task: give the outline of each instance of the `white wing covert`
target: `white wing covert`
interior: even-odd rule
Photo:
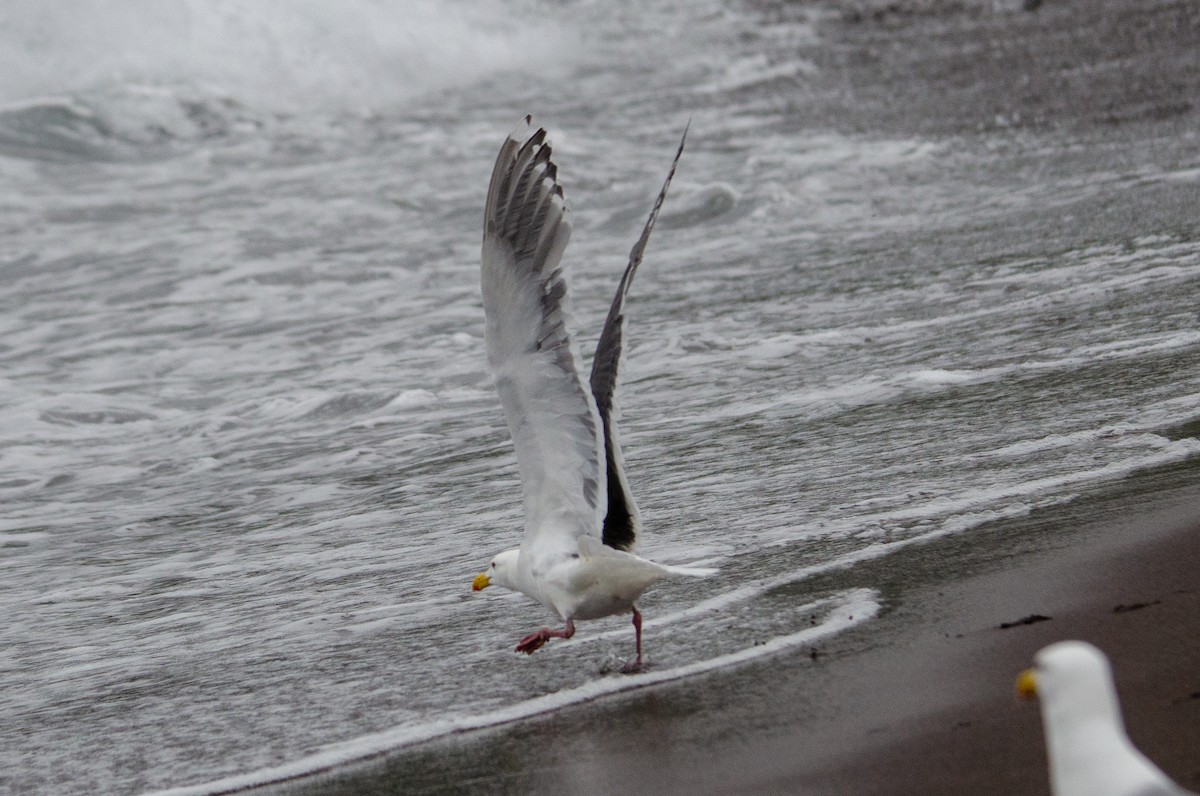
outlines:
[[[502,146],[491,180],[485,212],[482,252],[482,290],[487,354],[515,447],[522,486],[526,524],[523,549],[536,546],[540,554],[572,549],[578,534],[599,534],[607,503],[604,443],[598,410],[581,374],[580,357],[567,331],[568,307],[564,274],[559,262],[570,236],[570,221],[544,129],[533,130],[528,115]]]

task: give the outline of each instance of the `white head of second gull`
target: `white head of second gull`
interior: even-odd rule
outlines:
[[[1195,796],[1173,782],[1132,744],[1125,731],[1109,662],[1105,655],[1093,645],[1080,641],[1062,641],[1043,648],[1035,655],[1035,666],[1024,671],[1017,680],[1017,692],[1025,698],[1038,698],[1040,702],[1050,770],[1051,786],[1054,796]]]

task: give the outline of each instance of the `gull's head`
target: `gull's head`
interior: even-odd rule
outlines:
[[[1035,655],[1034,666],[1021,673],[1016,682],[1017,695],[1026,699],[1040,698],[1044,706],[1064,701],[1085,703],[1113,690],[1111,668],[1105,655],[1095,646],[1081,641],[1063,641],[1045,647]]]
[[[519,553],[519,549],[512,549],[500,553],[494,557],[486,570],[475,577],[472,584],[472,589],[477,592],[493,584],[511,588],[515,578],[517,567],[517,561]]]
[[[1052,791],[1057,796],[1092,796],[1107,793],[1160,792],[1148,787],[1170,781],[1133,747],[1125,734],[1110,666],[1104,654],[1094,646],[1080,641],[1064,641],[1045,647],[1035,655],[1034,666],[1018,676],[1016,686],[1019,696],[1039,699],[1050,768]]]

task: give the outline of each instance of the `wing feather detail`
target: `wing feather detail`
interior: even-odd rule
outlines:
[[[560,261],[570,235],[570,218],[544,129],[533,130],[528,115],[501,148],[488,189],[482,249],[482,291],[487,355],[515,447],[522,486],[526,525],[522,549],[536,549],[539,556],[575,549],[575,539],[582,534],[599,536],[607,501],[602,427],[595,401],[583,381],[580,357],[566,328],[569,316],[566,280]]]

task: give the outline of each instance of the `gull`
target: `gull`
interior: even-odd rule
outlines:
[[[1018,694],[1025,698],[1039,698],[1045,732],[1053,796],[1196,796],[1173,782],[1132,744],[1125,732],[1109,663],[1104,654],[1091,644],[1079,641],[1063,641],[1045,647],[1036,654],[1034,667],[1023,671],[1016,683]]]
[[[560,261],[570,234],[570,218],[545,129],[533,130],[532,117],[527,115],[502,146],[490,182],[485,209],[482,251],[482,289],[487,357],[515,448],[523,496],[525,527],[520,547],[498,553],[472,583],[477,592],[493,583],[522,593],[553,611],[565,624],[561,630],[544,627],[520,639],[515,651],[532,654],[551,638],[572,638],[576,621],[632,612],[637,658],[625,671],[636,671],[642,666],[642,616],[635,603],[650,586],[668,576],[706,576],[715,570],[661,565],[632,553],[642,523],[624,472],[616,425],[619,413],[615,397],[622,351],[626,297],[684,147],[686,128],[667,176],[639,239],[634,245],[599,338],[588,383],[583,380],[580,355],[567,330],[568,314],[567,285]]]

